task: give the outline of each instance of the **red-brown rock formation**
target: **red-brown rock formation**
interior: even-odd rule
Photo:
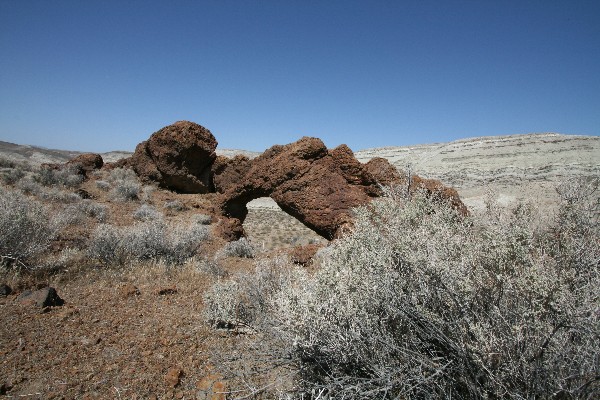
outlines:
[[[86,175],[95,170],[102,168],[104,163],[101,155],[93,153],[86,153],[78,156],[72,159],[65,164],[68,166],[74,166],[78,169],[81,174]]]
[[[362,165],[348,146],[342,145],[329,151],[320,139],[307,137],[287,145],[275,145],[253,160],[240,155],[233,158],[217,157],[215,153],[217,142],[210,131],[192,122],[181,121],[157,131],[146,141],[139,144],[133,156],[121,164],[134,168],[137,174],[144,179],[157,181],[161,186],[182,192],[197,193],[219,192],[215,206],[216,233],[229,240],[234,240],[243,235],[243,223],[248,211],[246,205],[251,200],[262,197],[270,197],[285,211],[325,238],[331,239],[338,235],[341,228],[352,223],[352,208],[366,204],[374,197],[382,196],[382,185],[407,185],[407,178],[383,158],[376,158]],[[422,188],[430,195],[449,200],[457,208],[466,213],[466,209],[458,197],[456,191],[435,181],[412,177],[409,192]]]
[[[457,191],[453,188],[443,185],[439,180],[429,179],[425,179],[415,175],[413,175],[411,180],[410,191],[413,192],[416,190],[425,190],[427,195],[439,200],[449,202],[461,215],[466,216],[470,213],[460,198]]]
[[[250,169],[251,161],[248,157],[241,155],[236,155],[235,157],[231,158],[220,156],[217,157],[212,166],[211,170],[214,189],[219,193],[223,193],[240,183],[240,182]]]
[[[141,143],[137,146],[134,154],[127,162],[141,178],[158,182],[160,186],[176,191],[188,193],[207,193],[212,191],[212,185],[210,177],[211,166],[216,157],[215,150],[218,142],[209,130],[195,123],[186,121],[179,121],[156,132],[146,141]]]
[[[406,182],[406,178],[405,174],[400,173],[396,167],[389,163],[387,159],[379,157],[375,157],[364,164],[364,169],[373,176],[380,185],[388,186],[401,184],[402,182]]]
[[[270,196],[285,211],[319,234],[329,239],[334,238],[340,227],[351,222],[351,208],[370,202],[370,198],[380,194],[375,180],[354,157],[350,149],[344,145],[329,152],[320,139],[305,137],[296,142],[283,146],[278,145],[274,146],[252,161],[248,171],[238,184],[228,188],[223,194],[220,208],[223,214],[242,223],[247,213],[246,203],[256,198]]]

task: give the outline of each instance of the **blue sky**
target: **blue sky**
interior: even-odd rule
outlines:
[[[330,147],[345,143],[355,150],[374,147],[440,142],[475,136],[540,132],[600,135],[600,1],[484,1],[242,1],[122,1],[0,0],[0,140],[63,149],[87,151],[131,150],[153,132],[180,119],[195,121],[213,131],[221,148],[238,148],[260,151],[273,145],[289,143],[305,135],[319,137]]]

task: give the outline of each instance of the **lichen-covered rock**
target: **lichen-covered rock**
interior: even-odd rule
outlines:
[[[197,124],[187,121],[180,121],[165,127],[151,135],[148,140],[137,145],[134,155],[125,163],[133,168],[142,179],[158,182],[160,186],[176,191],[187,193],[207,193],[212,191],[211,172],[211,166],[216,158],[217,141],[209,130]]]

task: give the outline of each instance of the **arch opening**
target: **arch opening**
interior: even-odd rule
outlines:
[[[269,197],[260,197],[249,201],[246,205],[247,213],[243,223],[244,230],[248,239],[256,246],[259,251],[269,251],[284,248],[289,248],[297,246],[318,243],[326,244],[327,240],[305,225],[299,220],[283,210],[274,200]]]

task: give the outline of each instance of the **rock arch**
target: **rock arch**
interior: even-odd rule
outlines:
[[[319,138],[304,137],[296,142],[283,146],[277,145],[272,147],[257,158],[247,162],[241,159],[228,163],[224,160],[218,160],[213,168],[215,187],[221,194],[219,209],[222,215],[243,223],[247,213],[246,204],[251,200],[262,197],[270,197],[286,212],[320,235],[328,239],[335,237],[341,227],[351,222],[351,208],[368,203],[370,199],[381,194],[380,189],[375,179],[354,156],[352,152],[345,144],[329,151]],[[244,170],[233,173],[228,169],[239,167],[240,163],[246,163]],[[228,173],[231,180],[223,179]]]
[[[369,203],[371,199],[382,194],[381,185],[406,183],[406,179],[386,159],[376,158],[365,164],[360,163],[347,145],[341,145],[330,151],[319,138],[305,137],[288,145],[275,145],[253,160],[239,154],[233,158],[217,156],[215,152],[217,141],[209,130],[193,122],[179,121],[156,132],[146,141],[139,144],[133,156],[120,164],[133,168],[144,179],[156,181],[162,186],[173,190],[190,193],[217,192],[214,216],[220,219],[219,228],[221,235],[231,241],[244,234],[242,224],[248,212],[246,204],[256,198],[271,197],[283,210],[326,239],[336,238],[340,229],[352,222],[352,208]],[[460,200],[456,191],[436,181],[414,177],[410,183],[452,202],[455,206],[466,214],[466,209]]]

